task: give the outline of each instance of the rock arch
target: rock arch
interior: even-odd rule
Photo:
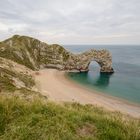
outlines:
[[[71,55],[73,56],[69,58],[65,67],[65,69],[72,71],[78,71],[82,72],[90,70],[89,69],[89,64],[92,62],[90,61],[95,61],[99,64],[100,68],[100,72],[103,73],[113,73],[114,71],[112,67],[112,57],[109,51],[107,50],[96,50],[92,49],[92,50],[82,53],[83,54]]]

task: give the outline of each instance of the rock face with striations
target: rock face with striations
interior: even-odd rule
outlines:
[[[0,57],[1,57],[12,60],[18,63],[26,66],[31,69],[35,70],[48,67],[49,68],[54,68],[62,70],[73,71],[81,72],[86,71],[88,71],[88,68],[91,61],[96,61],[100,66],[101,67],[100,72],[107,73],[113,73],[114,72],[112,66],[112,57],[109,51],[105,50],[93,50],[93,49],[80,54],[74,54],[66,50],[61,46],[56,44],[50,45],[33,38],[25,36],[14,35],[14,36],[2,42],[0,42]]]

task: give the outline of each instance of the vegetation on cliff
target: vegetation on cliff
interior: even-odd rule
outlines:
[[[51,64],[59,64],[63,65],[63,60],[66,60],[68,57],[69,56],[67,51],[62,47],[56,44],[52,45],[49,45],[36,39],[30,37],[24,36],[14,35],[14,36],[2,42],[0,42],[0,57],[1,57],[12,60],[20,64],[24,65],[29,68],[33,70],[39,69],[42,65]]]
[[[16,63],[10,60],[3,58],[0,57],[0,91],[14,91],[21,88],[31,89],[35,84],[35,82],[33,76],[31,74],[32,71],[24,66]]]

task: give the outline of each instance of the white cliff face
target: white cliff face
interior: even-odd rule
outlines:
[[[4,57],[5,58],[10,59],[16,62],[24,65],[32,69],[38,69],[48,67],[50,67],[62,70],[73,71],[83,72],[84,71],[88,71],[88,67],[91,61],[96,61],[100,66],[101,67],[100,72],[103,72],[110,73],[114,72],[112,66],[112,57],[109,51],[105,50],[95,50],[93,49],[80,54],[73,54],[64,49],[62,46],[56,44],[50,45],[47,44],[36,39],[25,36],[22,36],[16,35],[2,42],[0,42],[0,57]],[[21,60],[21,57],[18,56],[23,56]]]

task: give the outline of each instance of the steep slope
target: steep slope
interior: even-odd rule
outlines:
[[[66,50],[60,46],[56,44],[52,45],[48,45],[45,43],[33,38],[25,36],[14,35],[14,36],[2,42],[0,42],[0,57],[3,57],[14,61],[20,64],[22,64],[28,67],[29,68],[34,69],[32,70],[38,69],[43,65],[50,63],[58,64],[57,63],[59,62],[57,61],[58,59],[60,64],[66,57]],[[55,58],[56,61],[54,61]],[[52,60],[53,59],[53,62]]]
[[[32,76],[32,70],[31,70],[28,68],[22,65],[16,63],[10,60],[3,58],[0,57],[0,92],[5,91],[15,91],[15,90],[23,88],[30,89],[35,85],[34,78]]]
[[[33,54],[35,49],[37,49],[36,47],[39,42],[40,41],[35,41],[31,38],[28,39],[27,37],[21,37],[17,35],[13,36],[13,37],[6,40],[0,43],[0,56],[5,58],[10,59],[14,61],[24,65],[32,69],[34,69],[39,65],[35,62],[37,62],[37,58],[34,56],[37,56]],[[35,44],[33,48],[31,45],[31,41],[33,45],[34,44]]]

